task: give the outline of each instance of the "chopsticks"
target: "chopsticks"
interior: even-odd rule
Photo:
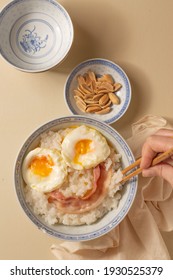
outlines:
[[[139,168],[133,171],[133,169],[139,165],[140,165],[141,159],[143,158],[139,158],[133,163],[124,169],[122,170],[122,174],[126,176],[122,177],[124,178],[120,181],[120,184],[123,184],[130,179],[135,176],[142,172],[142,168],[139,167]],[[173,147],[167,151],[163,153],[158,154],[153,160],[151,166],[153,166],[167,159],[173,155]],[[126,175],[125,174],[129,172],[130,171],[132,171],[133,172]]]

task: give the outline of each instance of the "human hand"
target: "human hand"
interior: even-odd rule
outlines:
[[[173,156],[169,159],[161,163],[154,166],[150,167],[153,159],[158,153],[164,152],[173,147],[173,130],[167,129],[161,129],[156,133],[152,136],[148,137],[142,148],[142,158],[140,166],[143,169],[142,174],[145,177],[149,177],[158,176],[163,178],[169,182],[172,186],[173,188],[173,167],[171,164],[171,159],[173,164]]]

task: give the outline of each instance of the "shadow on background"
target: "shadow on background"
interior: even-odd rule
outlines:
[[[112,0],[108,0],[105,6],[101,6],[99,0],[92,1],[92,0],[83,1],[77,0],[71,1],[60,1],[69,14],[72,20],[74,28],[74,40],[70,52],[61,64],[55,67],[52,71],[60,72],[65,74],[69,74],[74,67],[78,64],[85,60],[93,58],[103,58],[111,60],[118,63],[117,59],[121,53],[121,57],[124,51],[128,46],[128,37],[129,32],[127,31],[128,27],[123,18],[123,14],[116,10],[114,4]],[[114,22],[114,25],[111,23]]]
[[[121,66],[123,68],[127,75],[129,79],[131,84],[132,94],[131,102],[125,114],[116,122],[112,124],[112,128],[113,126],[118,132],[119,130],[126,139],[128,137],[132,135],[127,134],[127,130],[129,133],[129,127],[132,123],[136,122],[139,118],[141,115],[141,119],[145,114],[146,116],[147,107],[150,101],[150,99],[152,92],[152,88],[148,78],[145,74],[145,73],[140,70],[142,69],[140,69],[134,65],[127,63],[122,63]],[[138,119],[135,117],[138,116]]]
[[[131,63],[125,61],[124,58],[132,39],[129,37],[130,31],[122,10],[115,9],[115,7],[111,0],[107,0],[106,6],[100,7],[98,0],[94,1],[89,0],[87,1],[73,0],[75,1],[63,1],[62,4],[69,14],[72,20],[74,28],[74,40],[70,52],[61,64],[55,67],[51,71],[62,74],[69,75],[73,68],[83,61],[92,58],[103,58],[108,59],[118,64],[126,73],[130,81],[132,89],[132,97],[130,105],[124,116],[116,122],[110,125],[121,133],[123,137],[128,138],[127,132],[129,127],[133,122],[137,121],[136,116],[144,116],[146,111],[148,102],[149,102],[152,90],[147,77],[141,70]],[[95,15],[97,12],[97,20]],[[115,25],[111,25],[113,21]]]

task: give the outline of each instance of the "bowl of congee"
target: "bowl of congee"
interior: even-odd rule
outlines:
[[[126,142],[120,134],[113,128],[107,124],[93,118],[78,115],[80,116],[69,116],[56,119],[42,125],[38,128],[26,139],[17,156],[15,167],[15,189],[17,197],[22,209],[35,226],[44,232],[54,237],[65,240],[74,241],[83,241],[95,239],[107,233],[121,222],[127,214],[131,207],[135,198],[138,178],[134,177],[123,185],[121,185],[122,174],[121,170],[134,162],[134,156]]]

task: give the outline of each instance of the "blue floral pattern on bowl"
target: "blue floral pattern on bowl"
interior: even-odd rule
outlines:
[[[0,44],[1,54],[5,59],[8,62],[17,69],[27,72],[33,72],[31,73],[46,71],[59,64],[67,55],[73,42],[74,31],[73,28],[73,24],[69,15],[63,6],[59,4],[56,0],[13,0],[3,8],[0,14]]]
[[[41,49],[46,47],[46,44],[48,39],[48,35],[43,39],[35,32],[36,28],[35,25],[33,29],[34,30],[28,30],[30,29],[25,30],[25,34],[22,37],[22,39],[24,40],[20,41],[20,44],[23,49],[26,53],[35,54],[35,53],[40,51]]]

